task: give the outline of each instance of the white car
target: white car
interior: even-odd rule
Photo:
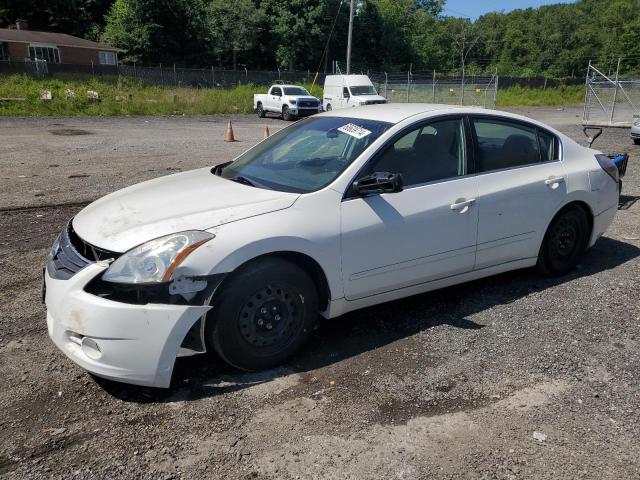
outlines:
[[[254,109],[260,118],[264,118],[268,112],[275,113],[287,121],[297,118],[316,114],[322,111],[322,107],[320,99],[311,95],[304,87],[293,85],[278,84],[270,87],[267,94],[254,94]]]
[[[232,366],[247,370],[269,368],[283,362],[308,340],[321,317],[335,318],[349,311],[510,270],[535,266],[551,276],[567,273],[612,223],[618,204],[618,171],[609,157],[581,146],[559,132],[530,118],[496,111],[439,105],[391,104],[328,112],[298,122],[274,134],[229,163],[155,179],[115,192],[87,206],[65,226],[50,252],[45,273],[45,297],[49,335],[72,361],[98,376],[141,385],[168,387],[176,357],[213,349]]]

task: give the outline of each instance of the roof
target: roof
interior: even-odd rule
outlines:
[[[357,107],[338,109],[322,113],[323,116],[328,116],[343,117],[387,122],[396,124],[412,116],[431,112],[441,114],[451,113],[456,114],[477,113],[492,114],[501,116],[507,118],[523,120],[535,124],[539,125],[547,129],[555,130],[544,124],[531,118],[508,112],[478,107],[471,107],[458,105],[436,104],[404,103],[387,103]]]
[[[63,33],[48,32],[44,32],[28,30],[6,29],[0,29],[0,42],[34,43],[49,44],[60,46],[112,51],[117,51],[120,49],[104,44],[95,42]]]
[[[332,110],[323,114],[329,116],[339,116],[369,120],[375,120],[393,123],[398,123],[407,118],[419,114],[450,109],[458,109],[463,107],[454,105],[434,104],[402,103],[389,103],[385,104],[372,105]]]

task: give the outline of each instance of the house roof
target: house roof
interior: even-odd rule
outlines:
[[[120,51],[116,48],[105,44],[99,43],[62,33],[44,32],[28,30],[6,29],[0,29],[0,42],[34,43],[49,44],[60,46],[111,51]]]

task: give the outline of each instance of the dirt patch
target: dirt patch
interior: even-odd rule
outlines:
[[[49,130],[49,133],[59,136],[72,136],[91,135],[95,133],[91,131],[79,129],[66,128],[68,129],[59,129]]]

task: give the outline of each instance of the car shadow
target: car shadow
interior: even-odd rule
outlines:
[[[619,202],[618,207],[619,210],[627,210],[637,202],[640,198],[640,196],[629,195],[621,194],[619,198]]]
[[[178,359],[174,369],[172,385],[169,389],[143,388],[96,378],[96,382],[108,393],[123,401],[141,403],[188,401],[237,391],[295,373],[309,372],[384,346],[422,331],[444,325],[462,329],[480,329],[485,326],[468,319],[474,314],[494,306],[511,302],[535,292],[539,292],[578,278],[609,270],[640,256],[640,249],[628,243],[604,237],[586,254],[581,264],[566,276],[549,278],[542,276],[533,269],[518,270],[359,310],[331,320],[321,320],[319,328],[306,348],[282,367],[260,372],[239,372],[212,355],[202,355]]]

